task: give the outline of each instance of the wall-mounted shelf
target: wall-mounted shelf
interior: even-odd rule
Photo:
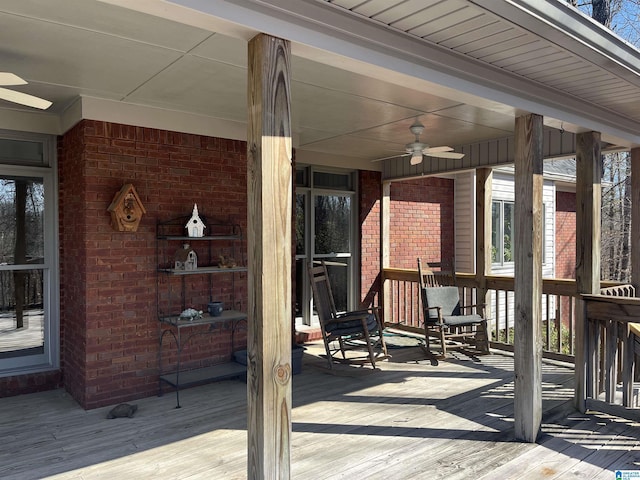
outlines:
[[[182,234],[189,217],[180,217],[157,224],[157,289],[158,319],[160,323],[159,390],[161,395],[163,383],[174,387],[176,392],[176,408],[180,407],[180,389],[207,382],[231,378],[246,378],[246,366],[232,361],[235,333],[239,326],[245,324],[247,316],[242,310],[242,305],[235,299],[236,277],[248,271],[245,265],[241,229],[236,223],[206,223],[205,231],[211,234],[200,237],[192,237]],[[231,329],[231,351],[227,362],[190,369],[184,369],[183,356],[195,337],[206,334],[216,335],[224,328]],[[207,303],[219,299],[220,291],[218,279],[227,278],[224,289],[228,297],[225,302],[226,309],[218,317],[207,314]],[[179,253],[184,244],[189,244],[188,250],[193,252],[197,265],[189,264],[188,268],[176,260],[180,257]],[[172,337],[175,342],[175,363],[168,366],[163,358],[169,353],[164,337]],[[199,317],[191,319],[179,316],[188,307],[204,313]],[[219,263],[219,256],[234,259],[231,267]],[[192,277],[194,281],[187,286],[186,279]]]
[[[194,270],[178,270],[171,268],[165,268],[167,269],[159,268],[158,270],[159,272],[168,274],[173,275],[199,275],[213,273],[223,273],[244,272],[248,271],[246,267],[233,267],[229,268],[216,266],[210,266],[208,267],[199,267]]]

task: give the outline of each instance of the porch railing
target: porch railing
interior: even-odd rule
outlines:
[[[576,285],[574,280],[547,279],[543,281],[543,334],[543,352],[546,357],[573,363],[575,327],[575,307]],[[486,310],[491,344],[492,348],[513,350],[514,326],[514,278],[505,276],[487,276],[486,281],[487,294]],[[388,268],[384,270],[384,279],[390,292],[385,311],[391,318],[385,318],[385,322],[392,324],[401,324],[419,328],[422,324],[422,313],[420,304],[418,274],[417,270]],[[461,296],[466,304],[477,304],[478,285],[474,274],[456,273],[456,282],[461,290]]]
[[[600,401],[610,404],[634,407],[638,405],[640,373],[636,367],[640,354],[640,298],[635,298],[636,292],[631,285],[617,285],[612,282],[602,282],[602,288],[599,295],[584,295],[580,297],[585,301],[586,321],[586,378],[585,393],[588,401]],[[543,279],[542,317],[543,357],[575,363],[576,301],[576,284],[574,280],[554,279]],[[384,283],[388,293],[385,297],[385,323],[409,325],[420,331],[423,324],[417,269],[384,269]],[[486,276],[487,300],[487,316],[492,349],[513,350],[514,318],[514,278],[505,276]],[[461,288],[461,296],[467,305],[477,303],[478,285],[474,274],[457,273],[456,284]]]
[[[600,295],[583,295],[587,321],[586,344],[586,379],[585,392],[588,401],[603,401],[608,404],[617,404],[626,407],[638,407],[637,381],[634,385],[638,373],[636,367],[640,352],[640,298],[634,298],[635,292],[632,286],[621,286],[614,288],[603,288]]]

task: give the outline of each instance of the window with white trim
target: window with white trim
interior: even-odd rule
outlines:
[[[514,262],[513,253],[513,238],[514,216],[514,202],[498,200],[492,202],[492,263],[495,265],[504,265]]]
[[[507,265],[514,263],[514,246],[513,242],[514,228],[514,215],[515,205],[513,201],[495,200],[492,203],[492,250],[491,252],[493,265]],[[547,254],[545,246],[547,237],[546,232],[547,227],[546,222],[546,205],[542,204],[542,237],[543,241],[542,250],[542,263],[547,264]]]
[[[27,134],[0,131],[0,376],[16,375],[51,370],[59,367],[59,333],[57,220],[57,187],[55,161],[55,138],[51,136]]]

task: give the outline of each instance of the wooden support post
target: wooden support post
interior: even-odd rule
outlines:
[[[623,393],[623,406],[627,408],[633,408],[634,377],[635,365],[634,366],[635,354],[634,346],[635,336],[627,324],[623,328],[625,329],[623,339],[622,337],[623,347],[622,371]]]
[[[543,117],[533,114],[516,118],[515,127],[515,233],[514,237],[515,277],[515,316],[514,357],[515,385],[514,426],[516,439],[528,442],[535,442],[540,430],[542,411],[542,340],[541,336],[542,260],[543,126]]]
[[[576,136],[576,241],[576,283],[578,295],[585,293],[598,293],[600,288],[600,257],[601,245],[600,241],[601,223],[601,185],[602,169],[600,132],[584,132]],[[576,303],[575,356],[575,404],[577,409],[583,413],[586,409],[587,377],[588,373],[588,328],[584,302],[578,297]]]
[[[605,401],[608,403],[614,403],[614,400],[617,387],[618,363],[618,325],[616,321],[611,320],[606,322],[605,332],[606,337],[604,355],[605,377]]]
[[[248,181],[248,361],[247,384],[248,410],[248,479],[290,479],[291,395],[291,257],[292,153],[290,109],[290,42],[259,33],[250,41],[248,47],[248,136],[247,141]]]
[[[636,295],[640,295],[640,248],[633,247],[640,247],[640,148],[635,148],[631,150],[631,207],[632,211],[631,228],[631,279],[636,291]]]
[[[630,150],[631,166],[631,255],[631,283],[635,288],[636,296],[640,296],[640,148],[634,148]],[[629,329],[623,351],[625,356],[624,371],[623,403],[625,407],[631,407],[633,394],[633,383],[636,367],[634,360],[635,359],[634,340],[635,336]]]
[[[493,170],[489,168],[476,169],[476,258],[475,273],[477,288],[477,303],[486,303],[485,313],[486,317],[490,317],[490,307],[488,295],[486,276],[491,273],[491,265],[492,261],[491,250],[492,245],[491,234],[492,227],[491,223],[492,199],[492,178]]]
[[[390,198],[391,182],[383,182],[381,205],[381,211],[380,252],[381,258],[380,263],[382,271],[381,274],[381,280],[383,315],[384,322],[392,322],[391,301],[391,285],[386,280],[384,276],[384,269],[390,267],[390,211],[391,213]]]

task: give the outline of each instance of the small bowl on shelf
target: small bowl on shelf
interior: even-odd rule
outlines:
[[[207,306],[208,313],[212,316],[216,317],[221,315],[224,309],[224,303],[219,301],[215,301],[213,302],[209,302]]]

